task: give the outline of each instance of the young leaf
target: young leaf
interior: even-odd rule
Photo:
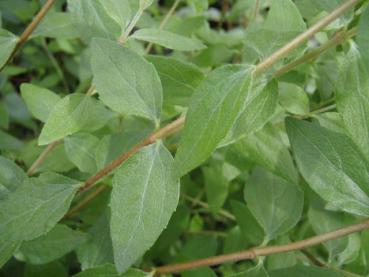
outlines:
[[[73,276],[76,277],[152,277],[152,275],[153,274],[134,269],[129,269],[126,273],[122,274],[118,273],[114,265],[110,264],[106,264],[101,266],[85,270]]]
[[[158,29],[148,28],[145,29],[141,29],[135,32],[131,37],[135,39],[153,43],[157,44],[166,48],[182,51],[190,51],[201,50],[207,47],[200,41],[198,39],[185,37],[168,31]]]
[[[46,121],[49,115],[53,108],[60,99],[58,95],[51,91],[47,89],[36,86],[28,83],[23,83],[20,88],[22,97],[26,103],[27,107],[33,116],[43,122],[47,122]]]
[[[339,133],[333,132],[316,124],[289,118],[286,123],[287,125],[287,132],[290,139],[296,160],[298,166],[302,175],[316,193],[335,207],[344,211],[355,214],[365,216],[369,216],[369,190],[368,167],[353,143],[349,138]]]
[[[76,231],[71,229],[65,225],[57,224],[51,231],[46,234],[31,241],[25,242],[21,246],[19,251],[20,251],[24,260],[30,263],[35,264],[44,264],[50,262],[59,258],[63,256],[72,251],[87,240],[86,234],[79,231]]]
[[[80,131],[92,131],[97,130],[104,126],[112,116],[111,112],[106,109],[99,101],[91,97],[76,93],[67,96],[58,101],[50,113],[39,137],[39,145],[45,145]]]
[[[369,32],[368,28],[369,24],[369,8],[367,7],[366,7],[361,16],[360,21],[358,27],[357,42],[362,59],[362,63],[366,68],[367,72],[369,72]]]
[[[178,150],[175,158],[178,175],[182,176],[206,160],[216,148],[232,127],[244,105],[247,94],[252,87],[251,67],[236,65],[228,65],[217,69],[210,73],[197,89],[193,96],[187,115],[184,129]]]
[[[116,41],[119,36],[121,32],[121,26],[108,14],[107,10],[104,6],[105,1],[97,0],[91,0],[87,1],[83,0],[68,0],[68,9],[71,14],[71,18],[73,23],[78,30],[80,35],[85,41],[90,42],[92,38],[97,37],[105,38],[110,39]]]
[[[62,217],[68,209],[72,199],[80,184],[74,180],[68,178],[54,173],[45,173],[37,178],[29,178],[14,192],[9,195],[2,203],[2,208],[0,211],[0,230],[2,241],[13,241],[32,240],[50,231],[54,226]]]
[[[65,138],[64,143],[66,153],[69,159],[78,167],[80,171],[90,173],[96,172],[97,168],[94,153],[99,142],[98,138],[88,133],[79,133]]]
[[[236,143],[234,147],[238,153],[245,156],[259,165],[269,170],[279,176],[292,183],[298,183],[298,175],[290,153],[287,147],[283,142],[280,133],[277,128],[270,124],[265,126],[262,130],[250,135]]]
[[[280,82],[279,85],[279,101],[282,107],[288,112],[294,114],[303,115],[309,113],[309,99],[307,95],[301,87],[292,83]]]
[[[339,84],[337,87],[337,108],[343,119],[347,132],[351,138],[358,146],[369,162],[369,119],[369,74],[365,69],[365,63],[361,60],[360,55],[355,48],[352,47],[348,55],[345,59]]]
[[[131,7],[129,1],[113,0],[99,0],[99,1],[105,10],[108,15],[121,26],[122,30],[128,25],[132,15]]]
[[[12,192],[22,185],[23,181],[26,179],[26,175],[24,171],[11,161],[5,158],[0,156],[0,200],[4,199],[5,198]]]
[[[302,277],[313,277],[311,276],[318,277],[342,277],[344,276],[340,273],[327,268],[323,268],[319,267],[311,266],[296,265],[296,266],[288,268],[286,268],[270,271],[269,274],[270,277],[297,277],[295,276]]]
[[[168,223],[171,216],[177,206],[179,195],[179,182],[173,173],[173,160],[171,155],[167,149],[160,142],[146,147],[128,160],[115,172],[114,183],[111,199],[111,235],[113,243],[114,257],[115,262],[118,272],[123,272],[148,250],[154,243]]]
[[[278,1],[272,1],[269,13],[265,22],[258,28],[250,28],[246,36],[246,46],[254,50],[262,59],[281,47],[306,29],[305,23],[299,11],[292,0],[280,0]],[[271,42],[271,38],[273,38]]]
[[[269,277],[268,273],[265,269],[262,263],[259,263],[258,265],[246,271],[231,275],[228,277]]]
[[[174,105],[188,106],[188,103],[190,98],[197,87],[205,77],[201,70],[193,64],[177,59],[171,57],[161,56],[147,56],[146,59],[152,63],[153,63],[160,77],[162,83],[164,96],[164,103]]]
[[[251,177],[245,185],[244,194],[245,199],[251,212],[259,223],[264,229],[267,240],[272,240],[287,232],[296,225],[301,216],[303,207],[303,193],[298,186],[290,183],[266,171],[256,167],[253,172]]]
[[[131,50],[123,47],[117,43],[102,39],[94,39],[92,46],[92,58],[91,63],[94,77],[94,81],[101,99],[106,105],[116,112],[124,114],[141,116],[158,122],[160,114],[162,102],[162,86],[158,75],[153,65]]]
[[[0,29],[0,69],[2,68],[7,61],[16,46],[16,45],[18,41],[18,37],[10,32],[6,30],[2,29]]]

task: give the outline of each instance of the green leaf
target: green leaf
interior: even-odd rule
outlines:
[[[63,39],[71,39],[79,37],[79,33],[77,29],[73,24],[73,19],[71,13],[61,12],[51,12],[46,14],[45,18],[43,19],[34,31],[31,36],[32,38],[42,36],[40,37],[45,37]]]
[[[296,265],[296,266],[288,268],[281,269],[275,270],[269,272],[270,277],[297,277],[295,276],[302,277],[313,277],[311,276],[318,277],[342,277],[344,276],[340,273],[327,268],[323,268],[319,267],[311,266]]]
[[[0,102],[0,128],[7,129],[8,129],[9,125],[9,117],[8,112],[5,105],[4,104]]]
[[[260,58],[264,58],[283,46],[288,42],[306,29],[305,23],[299,11],[292,0],[281,0],[277,1],[272,1],[269,13],[266,20],[260,27],[256,28],[250,27],[245,39],[246,46],[256,52]]]
[[[369,8],[367,7],[366,7],[361,16],[360,21],[358,25],[357,42],[362,59],[362,61],[365,66],[367,70],[368,73],[369,71],[369,32],[368,28],[369,24]]]
[[[111,207],[112,211],[111,220],[111,235],[113,243],[114,257],[115,263],[118,271],[123,272],[139,258],[143,255],[146,250],[151,247],[164,229],[177,206],[179,194],[179,182],[175,177],[173,173],[173,160],[171,154],[160,142],[144,148],[128,160],[115,172],[114,183],[111,199]]]
[[[282,140],[281,133],[277,128],[270,124],[267,125],[261,130],[242,139],[234,145],[235,150],[242,155],[244,155],[249,159],[259,165],[290,182],[298,184],[298,175],[289,151],[287,147]]]
[[[99,217],[88,231],[88,233],[91,239],[86,243],[77,249],[77,256],[83,270],[96,267],[108,263],[113,263],[113,256],[112,243],[110,235],[109,224],[109,219],[107,214],[103,214],[100,218]]]
[[[190,51],[201,50],[207,47],[199,40],[194,38],[190,38],[173,33],[163,30],[151,28],[144,28],[146,29],[141,29],[135,32],[131,37],[135,39],[153,43],[157,44],[166,48],[182,51]]]
[[[106,105],[116,112],[124,114],[141,116],[158,122],[159,120],[162,102],[162,86],[158,75],[153,65],[131,50],[123,47],[117,43],[101,39],[94,39],[92,47],[92,58],[91,63],[94,77],[94,81],[101,99]]]
[[[153,63],[158,73],[162,83],[163,89],[164,103],[167,104],[187,106],[190,98],[197,87],[205,77],[201,70],[193,64],[177,59],[171,57],[161,56],[152,56],[154,55],[145,57],[152,63]]]
[[[272,240],[287,232],[296,225],[300,218],[302,213],[304,199],[302,190],[296,185],[290,183],[260,168],[254,168],[251,178],[247,180],[244,191],[244,196],[250,210],[265,232],[266,240]]]
[[[297,85],[291,83],[279,82],[279,101],[282,107],[288,112],[294,114],[303,115],[308,113],[310,108],[309,105],[309,99],[307,95],[301,87]]]
[[[99,142],[98,138],[88,133],[79,133],[65,138],[64,143],[66,153],[69,159],[77,166],[80,171],[90,173],[94,173],[97,169],[94,152]]]
[[[177,153],[175,159],[178,175],[182,176],[202,163],[209,157],[232,127],[243,108],[246,97],[249,91],[252,87],[251,67],[235,65],[229,65],[217,69],[210,73],[197,89],[193,96],[186,118],[185,125]]]
[[[0,69],[3,67],[12,53],[16,46],[18,41],[18,37],[10,32],[6,30],[2,29],[0,29]]]
[[[14,252],[18,249],[21,244],[21,242],[19,241],[4,241],[0,240],[0,268],[11,258]]]
[[[24,276],[27,277],[47,277],[51,276],[56,277],[67,277],[69,276],[68,272],[68,268],[62,263],[57,261],[55,262],[50,263],[43,265],[39,265],[25,264]]]
[[[368,167],[353,143],[349,138],[339,133],[333,132],[316,124],[288,118],[287,123],[287,132],[291,142],[298,167],[301,173],[313,190],[332,205],[337,208],[347,212],[365,216],[369,215],[369,190]]]
[[[277,106],[278,100],[278,89],[276,81],[271,81],[265,88],[262,80],[259,84],[253,86],[253,88],[247,96],[245,106],[242,112],[238,118],[232,129],[228,132],[227,137],[223,140],[222,145],[225,146],[236,141],[245,137],[261,129],[273,116]]]
[[[106,109],[99,101],[91,97],[76,93],[67,96],[58,101],[52,110],[41,132],[39,139],[39,145],[45,145],[80,131],[94,131],[103,127],[112,116],[111,112]]]
[[[153,276],[149,273],[134,269],[129,269],[126,273],[120,274],[116,271],[115,266],[111,264],[107,264],[94,268],[88,269],[82,272],[75,275],[73,276],[76,277],[146,277],[150,277]]]
[[[353,47],[350,51],[347,57],[345,57],[343,68],[341,69],[341,73],[339,85],[337,85],[337,107],[339,112],[343,119],[347,132],[351,139],[355,142],[369,162],[369,148],[368,150],[369,141],[369,82],[368,73],[365,69],[365,65],[360,56],[357,50]]]
[[[228,187],[229,183],[223,175],[222,168],[219,164],[211,164],[211,166],[206,166],[202,167],[202,171],[204,176],[206,195],[207,201],[211,210],[215,213],[219,212],[227,198],[228,194]]]
[[[108,14],[109,8],[108,6],[104,6],[104,1],[98,0],[91,0],[87,1],[83,0],[68,0],[68,9],[71,14],[71,18],[73,23],[79,32],[79,33],[83,40],[90,42],[92,38],[97,37],[105,38],[110,39],[116,41],[120,35],[121,31],[121,26]]]
[[[33,116],[43,122],[47,122],[46,121],[50,113],[56,104],[60,99],[58,95],[51,91],[47,89],[36,86],[28,83],[21,84],[21,94],[29,110]]]
[[[21,141],[15,137],[1,130],[0,131],[0,150],[18,150],[23,147],[23,142]]]
[[[8,248],[10,243],[14,243],[13,247],[19,242],[32,240],[50,231],[64,215],[67,211],[74,195],[80,186],[80,184],[73,180],[63,176],[53,173],[45,173],[39,177],[26,179],[22,185],[16,191],[12,193],[1,203],[0,218],[0,249]]]
[[[50,262],[59,258],[74,250],[80,245],[84,243],[87,239],[86,234],[81,232],[77,231],[71,229],[65,225],[57,224],[51,231],[46,234],[31,241],[24,242],[20,248],[21,255],[24,260],[30,263],[35,264],[44,264]]]
[[[23,182],[26,178],[27,177],[24,171],[13,162],[5,158],[0,156],[0,200],[1,200],[7,197],[11,192],[15,191],[18,187],[22,185]]]
[[[236,201],[232,201],[231,203],[233,214],[234,212],[235,217],[245,239],[250,243],[254,245],[258,245],[262,243],[263,239],[263,231],[261,227],[252,214],[247,206],[243,203]]]

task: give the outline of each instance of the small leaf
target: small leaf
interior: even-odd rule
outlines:
[[[5,103],[0,103],[0,128],[7,129],[8,129],[9,125],[9,115],[5,105],[3,104]]]
[[[22,148],[24,143],[15,137],[1,130],[0,131],[0,150],[18,150]]]
[[[277,1],[272,1],[269,13],[264,23],[258,28],[252,27],[247,30],[249,30],[246,35],[246,45],[257,53],[259,57],[263,58],[269,55],[283,46],[292,39],[306,29],[305,23],[299,11],[292,0],[281,0]],[[271,42],[271,38],[273,38]]]
[[[112,116],[111,112],[106,109],[99,101],[91,97],[76,93],[67,96],[58,101],[52,110],[43,128],[39,138],[39,144],[42,145],[48,144],[80,131],[92,131],[97,130],[104,126]]]
[[[91,238],[89,241],[77,249],[77,256],[83,270],[96,267],[108,263],[113,263],[113,256],[112,243],[110,235],[109,224],[109,220],[108,216],[105,212],[101,217],[96,220],[92,226],[88,231],[88,233]]]
[[[101,4],[106,11],[106,13],[120,25],[123,30],[129,22],[131,18],[132,14],[131,7],[129,1],[115,0],[99,0]]]
[[[109,107],[116,112],[124,114],[141,116],[158,122],[160,114],[162,102],[162,88],[160,80],[154,66],[133,51],[123,47],[117,43],[101,39],[94,39],[92,46],[92,58],[91,62],[94,79],[101,100]]]
[[[301,216],[303,208],[303,193],[298,186],[290,183],[266,171],[259,168],[255,168],[252,175],[245,185],[244,194],[245,199],[251,212],[264,230],[266,235],[266,240],[272,240],[287,232],[296,225]]]
[[[238,153],[245,156],[252,161],[279,176],[292,183],[298,183],[298,174],[293,162],[291,155],[287,147],[282,140],[281,134],[277,128],[270,124],[265,126],[262,130],[250,135],[236,143],[234,147]]]
[[[90,173],[94,173],[97,169],[94,152],[99,142],[98,138],[90,134],[86,133],[79,133],[65,138],[64,143],[66,153],[69,159],[77,166],[80,171]]]
[[[118,272],[124,272],[125,271],[152,246],[166,226],[172,214],[177,206],[179,194],[179,182],[175,177],[173,173],[173,160],[171,155],[160,142],[146,147],[128,160],[115,172],[114,183],[111,199],[111,207],[112,211],[111,220],[111,235],[113,243],[114,257],[115,262]]]
[[[291,83],[279,82],[279,100],[282,107],[288,112],[294,114],[303,115],[309,113],[309,99],[307,95],[300,86]]]
[[[229,275],[229,277],[269,277],[268,273],[265,269],[262,263],[259,263],[258,265],[246,271],[235,274]]]
[[[10,32],[6,30],[2,29],[0,29],[0,69],[3,67],[9,58],[16,46],[18,41],[18,37]]]
[[[8,196],[11,192],[15,191],[18,187],[20,187],[26,178],[27,177],[24,171],[16,165],[16,164],[9,160],[0,156],[0,200],[1,200]]]
[[[367,165],[351,140],[347,137],[339,133],[333,132],[316,124],[288,118],[287,123],[287,132],[290,139],[296,160],[298,166],[302,175],[316,193],[335,207],[341,210],[358,215],[369,216],[369,188],[368,169]]]
[[[84,233],[70,229],[65,225],[57,224],[51,231],[46,234],[31,241],[25,242],[21,245],[20,252],[27,262],[34,264],[44,264],[52,261],[64,256],[68,253],[72,251],[87,240],[87,236]]]
[[[296,266],[288,268],[286,268],[270,271],[269,274],[270,277],[297,277],[295,276],[302,277],[313,277],[311,276],[318,277],[342,277],[344,276],[340,273],[327,268],[323,268],[319,267],[311,266],[296,265]]]
[[[25,83],[21,85],[21,94],[29,110],[33,116],[43,122],[45,122],[53,108],[60,99],[58,95],[51,91],[47,89],[36,86],[32,84]]]
[[[194,38],[190,38],[173,33],[164,30],[149,28],[145,29],[141,29],[135,32],[131,37],[135,39],[153,43],[157,44],[166,48],[182,51],[190,51],[201,50],[207,47],[199,40]]]
[[[160,77],[162,83],[164,96],[164,103],[169,104],[176,105],[187,106],[190,98],[197,87],[205,77],[201,70],[193,64],[177,59],[171,57],[161,56],[147,56],[146,59],[153,63]]]
[[[147,273],[139,270],[133,269],[129,269],[126,273],[122,274],[119,274],[116,270],[114,265],[110,264],[106,264],[101,266],[89,269],[86,270],[75,275],[73,276],[76,277],[152,277],[152,273]]]
[[[182,176],[206,160],[216,148],[232,127],[244,105],[247,94],[252,87],[251,68],[246,66],[228,65],[217,69],[210,73],[197,89],[193,96],[187,115],[184,129],[175,159],[178,175]]]

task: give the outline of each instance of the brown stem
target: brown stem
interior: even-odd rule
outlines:
[[[29,24],[21,35],[15,48],[6,62],[0,70],[1,71],[6,65],[9,61],[13,59],[18,50],[22,47],[39,24],[56,1],[57,0],[48,0],[38,13],[34,18],[30,24]]]
[[[287,64],[276,71],[273,75],[273,77],[277,78],[296,67],[307,62],[312,60],[316,58],[323,52],[327,51],[327,50],[340,44],[348,39],[352,37],[356,34],[357,30],[356,28],[350,29],[352,30],[338,32],[334,37],[323,44],[319,47],[307,53],[301,57]]]
[[[59,140],[50,144],[45,148],[37,159],[36,159],[27,172],[28,177],[29,176],[33,175],[36,169],[46,158],[46,157],[53,148],[57,146],[60,142],[60,140]]]
[[[176,120],[155,132],[150,135],[145,139],[134,146],[128,151],[122,154],[108,165],[99,171],[93,176],[86,180],[82,187],[80,188],[79,192],[85,191],[93,185],[99,180],[106,176],[119,166],[130,157],[137,152],[142,148],[146,146],[156,142],[156,140],[164,138],[171,135],[176,132],[180,131],[184,123],[185,117],[181,117]]]
[[[261,247],[262,248],[254,248],[244,251],[224,255],[216,256],[184,263],[168,265],[156,268],[156,273],[157,275],[174,273],[206,266],[213,266],[230,262],[235,262],[243,260],[248,260],[263,256],[269,256],[275,254],[299,250],[316,245],[354,233],[369,229],[369,219],[360,223],[348,226],[338,230],[315,236],[310,238],[295,242],[289,243],[285,245]]]
[[[321,30],[332,22],[361,1],[362,0],[348,0],[338,7],[333,11],[316,23],[303,33],[298,36],[264,60],[256,67],[253,73],[254,76],[258,75],[264,72],[268,69],[272,67],[275,63],[287,56],[289,53],[297,48]]]

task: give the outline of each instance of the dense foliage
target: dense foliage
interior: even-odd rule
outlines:
[[[74,276],[83,277],[122,276],[126,277],[159,275],[188,277],[239,276],[273,277],[312,276],[316,277],[369,276],[369,230],[369,173],[369,1],[351,0],[110,0],[0,0],[0,276]]]

